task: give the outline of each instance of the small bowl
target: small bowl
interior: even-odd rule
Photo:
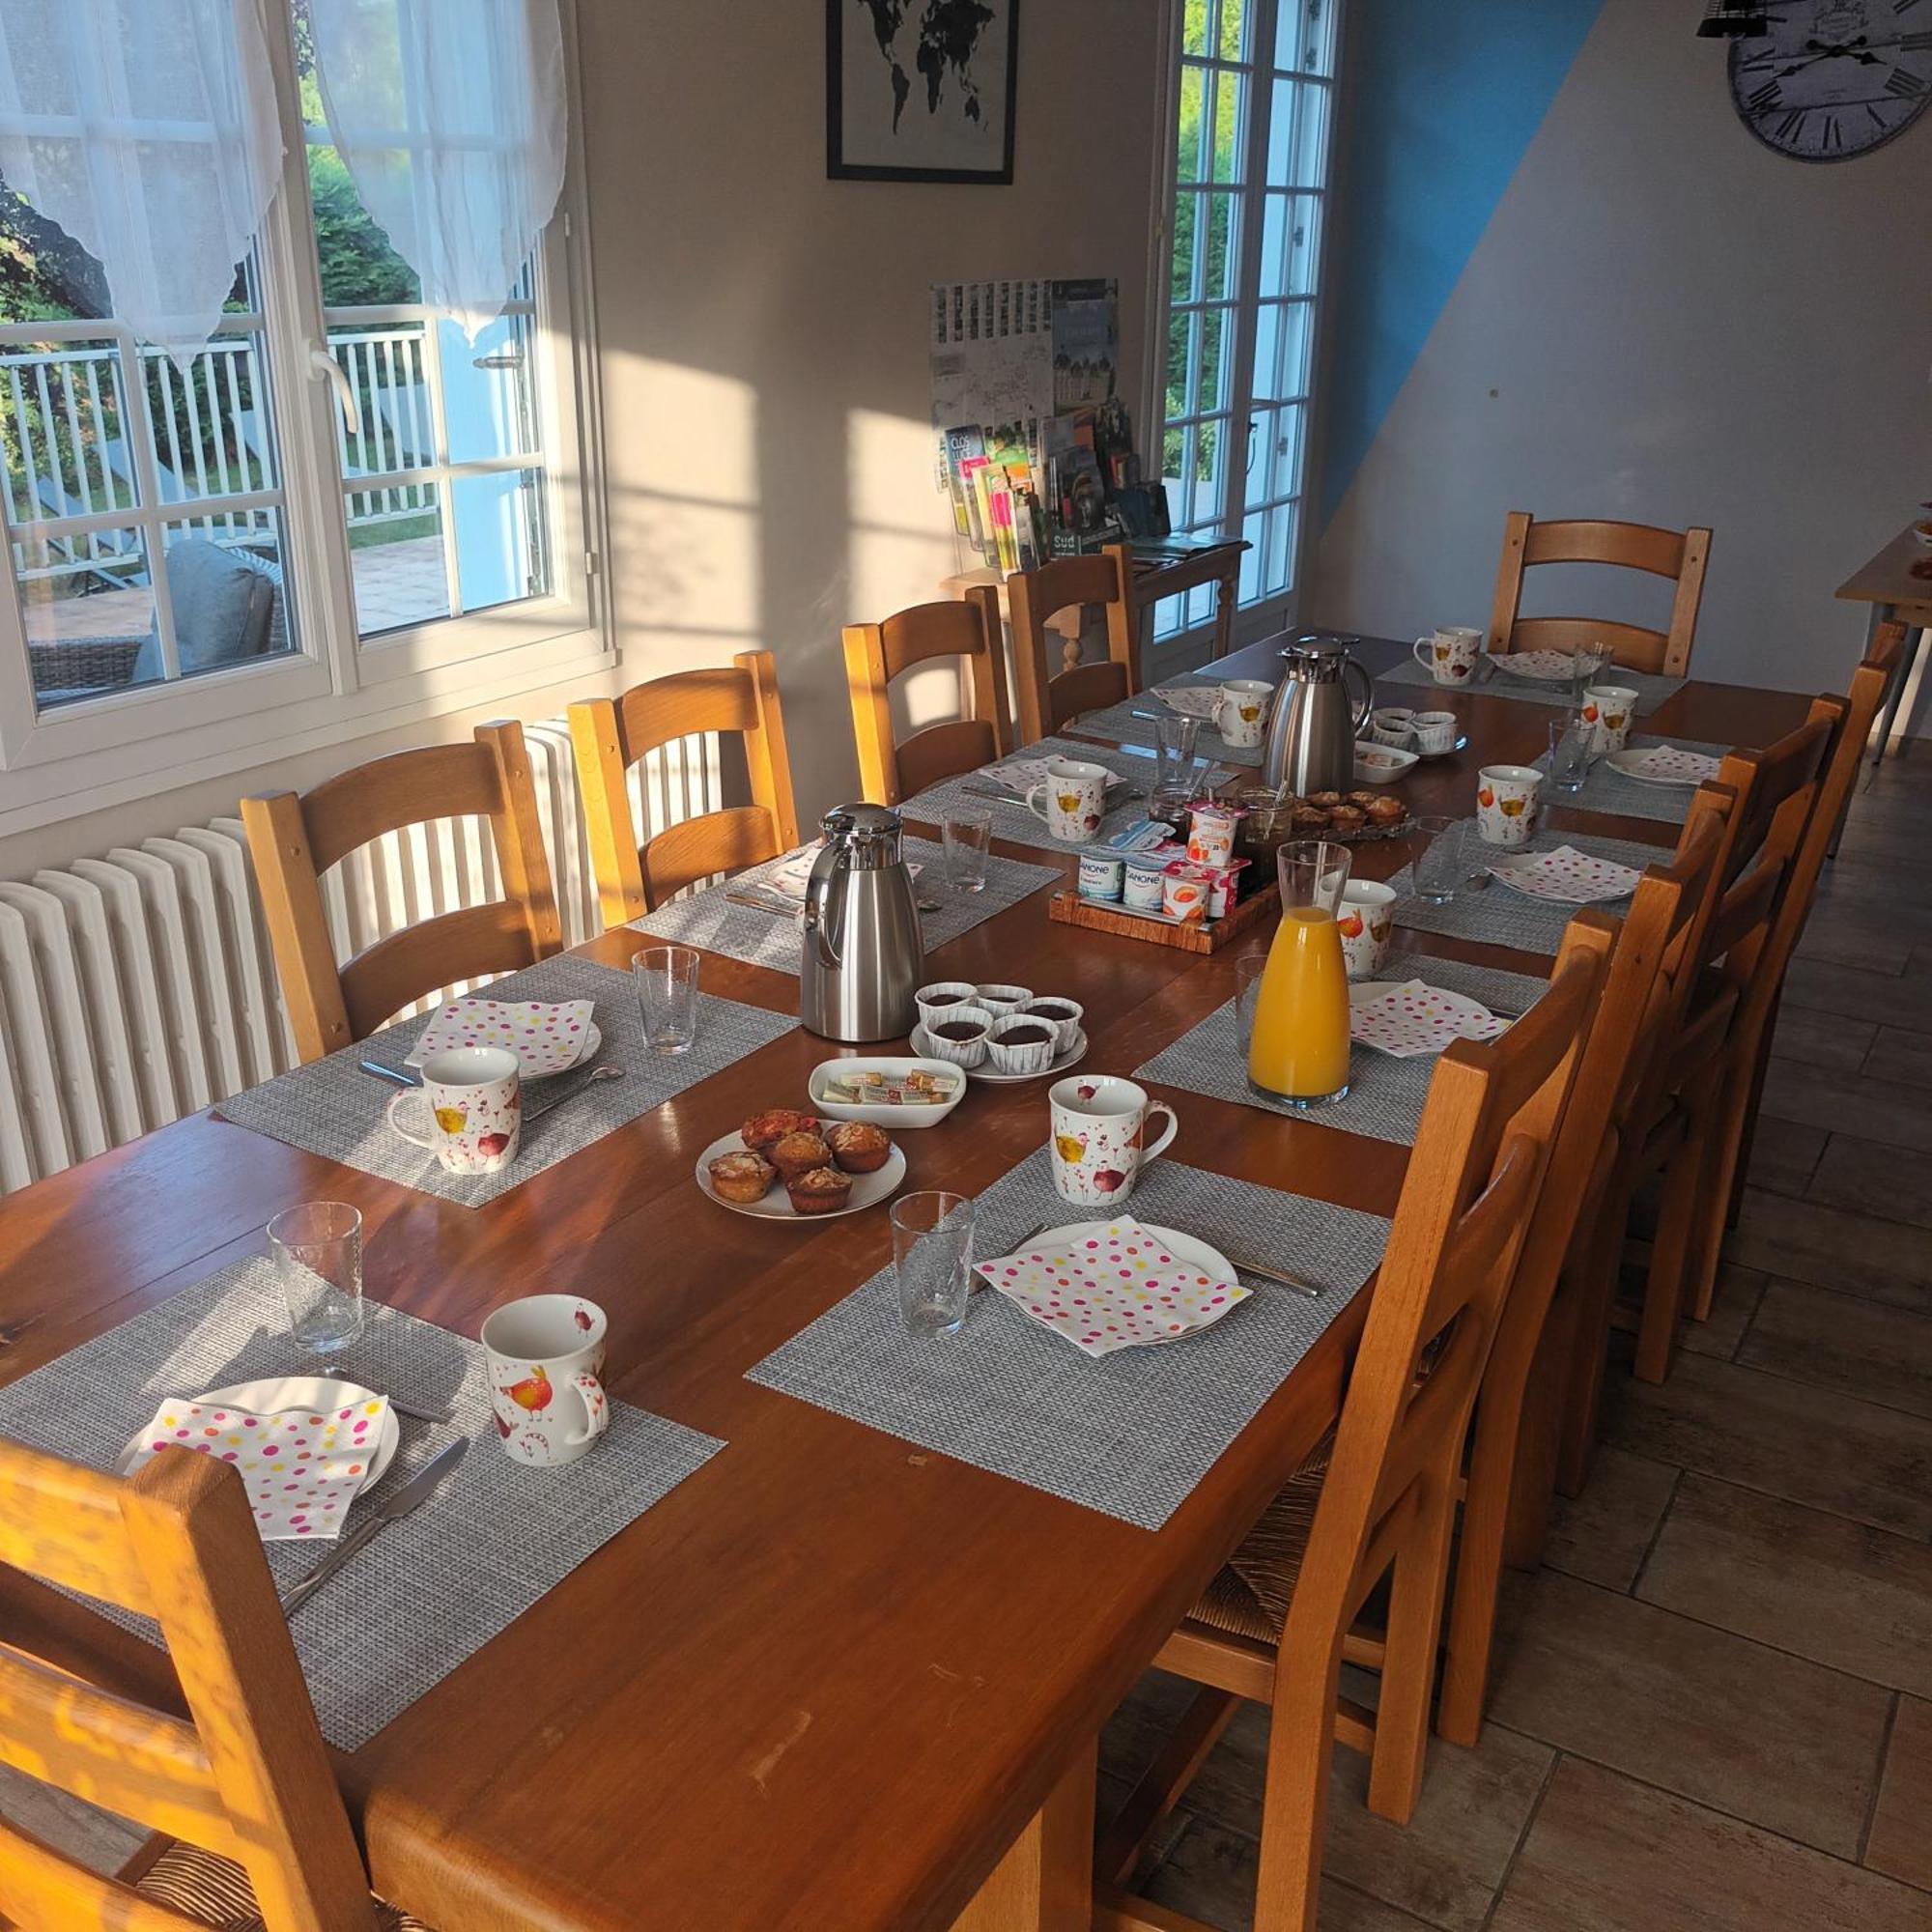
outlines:
[[[966,1084],[955,1065],[931,1057],[854,1057],[825,1061],[813,1068],[808,1082],[808,1094],[812,1110],[829,1122],[864,1122],[895,1132],[933,1125],[948,1116],[965,1095]],[[872,1072],[902,1078],[915,1070],[951,1078],[955,1091],[928,1105],[836,1100],[828,1096],[825,1086],[830,1079]]]
[[[1414,713],[1407,708],[1390,707],[1378,709],[1371,714],[1369,737],[1378,746],[1394,749],[1406,748],[1410,742],[1412,733],[1411,723]]]
[[[1384,784],[1396,781],[1419,761],[1415,751],[1381,744],[1366,745],[1358,743],[1355,749],[1353,774],[1357,784]]]
[[[1410,725],[1414,747],[1423,755],[1442,755],[1452,751],[1461,728],[1461,721],[1456,713],[1447,711],[1431,711],[1414,713]]]
[[[1058,1033],[1054,1022],[1016,1012],[1002,1017],[995,1022],[988,1037],[987,1047],[995,1069],[1002,1073],[1026,1075],[1045,1072],[1060,1051]],[[1008,1035],[1021,1030],[1043,1030],[1048,1037],[1042,1040],[1008,1043]]]
[[[1003,1017],[1012,1014],[1035,998],[1032,990],[1022,986],[1006,984],[982,984],[974,989],[973,1002],[997,1016]]]
[[[972,1022],[979,1029],[971,1039],[952,1039],[938,1034],[929,1020],[922,1025],[922,1039],[929,1055],[967,1068],[978,1067],[986,1057],[988,1033],[997,1016],[979,1005],[959,1005],[940,1009],[939,1024]]]
[[[948,1007],[977,1004],[977,988],[969,982],[932,982],[916,990],[914,997],[922,1021],[929,1024],[934,1014]]]
[[[1021,1015],[1041,1021],[1056,1030],[1056,1053],[1065,1052],[1070,1049],[1079,1036],[1085,1009],[1078,1003],[1061,996],[1050,995],[1030,1003],[1020,1009]],[[1065,1019],[1038,1011],[1040,1006],[1050,1002],[1071,1009],[1071,1017]]]

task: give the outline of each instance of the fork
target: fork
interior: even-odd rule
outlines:
[[[1010,1252],[1018,1253],[1044,1232],[1049,1223],[1043,1218],[1012,1244]],[[976,1293],[989,1285],[985,1277],[976,1272],[970,1293]]]

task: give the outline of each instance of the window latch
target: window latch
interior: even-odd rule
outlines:
[[[325,347],[311,343],[309,350],[309,369],[312,379],[326,380],[333,385],[348,435],[360,439],[362,432],[360,402],[355,387],[346,372]]]

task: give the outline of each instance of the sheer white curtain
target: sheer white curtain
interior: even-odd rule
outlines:
[[[328,129],[371,215],[422,280],[424,302],[457,316],[471,340],[500,310],[554,210],[563,180],[566,149],[566,94],[557,0],[309,0],[317,71]]]
[[[209,335],[280,182],[283,146],[263,26],[254,0],[0,0],[0,172],[8,185],[101,262],[117,318],[183,361]]]

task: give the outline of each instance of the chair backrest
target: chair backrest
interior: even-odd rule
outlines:
[[[238,1471],[211,1456],[164,1452],[127,1481],[0,1440],[0,1562],[52,1584],[156,1620],[175,1669],[188,1720],[136,1703],[14,1648],[0,1643],[0,1763],[129,1819],[239,1862],[246,1871],[268,1932],[375,1932],[376,1910]],[[0,1822],[0,1920],[32,1932],[70,1932],[77,1925],[116,1926],[130,1932],[206,1932],[206,1927],[76,1863],[25,1833]]]
[[[772,859],[798,844],[797,821],[774,659],[766,650],[737,653],[731,665],[674,673],[631,688],[616,698],[580,701],[569,706],[570,728],[604,923],[608,928],[639,917],[696,880]],[[640,844],[628,795],[627,774],[632,764],[672,740],[712,733],[740,738],[752,800],[683,820]]]
[[[304,1064],[364,1037],[407,1005],[454,982],[515,970],[560,951],[561,932],[522,724],[512,719],[477,725],[472,741],[394,753],[342,773],[303,794],[282,791],[242,799],[241,809],[298,1051]],[[504,897],[431,917],[384,936],[338,968],[327,929],[320,881],[329,867],[373,839],[410,825],[471,814],[489,818]]]
[[[1615,923],[1587,911],[1571,922],[1547,994],[1492,1043],[1457,1042],[1437,1063],[1338,1425],[1334,1448],[1282,1641],[1283,1655],[1320,1656],[1340,1639],[1356,1606],[1353,1592],[1378,1576],[1378,1539],[1419,1484],[1456,1482],[1468,1420],[1526,1228],[1534,1213],[1615,935]]]
[[[996,588],[986,583],[966,588],[962,599],[918,605],[877,623],[847,626],[843,632],[843,646],[863,795],[868,801],[893,806],[940,780],[979,768],[1007,754],[1012,740],[1006,683],[1004,634]],[[895,748],[889,693],[891,684],[908,670],[945,657],[962,662],[970,672],[973,697],[971,716],[919,728]]]
[[[1012,626],[1017,710],[1022,743],[1036,743],[1077,714],[1118,703],[1138,690],[1136,625],[1130,598],[1131,569],[1126,546],[1110,546],[1096,554],[1060,558],[1007,580]],[[1049,659],[1047,627],[1054,614],[1073,606],[1099,605],[1105,610],[1108,659],[1054,670]]]
[[[1576,650],[1599,642],[1608,646],[1617,664],[1633,670],[1680,676],[1688,671],[1712,534],[1710,528],[1694,526],[1682,532],[1630,523],[1585,520],[1538,522],[1527,512],[1511,512],[1507,519],[1487,646],[1492,654],[1539,649]],[[1634,569],[1674,581],[1675,592],[1667,630],[1658,631],[1616,621],[1566,616],[1523,617],[1519,613],[1525,569],[1549,563],[1598,563]]]

